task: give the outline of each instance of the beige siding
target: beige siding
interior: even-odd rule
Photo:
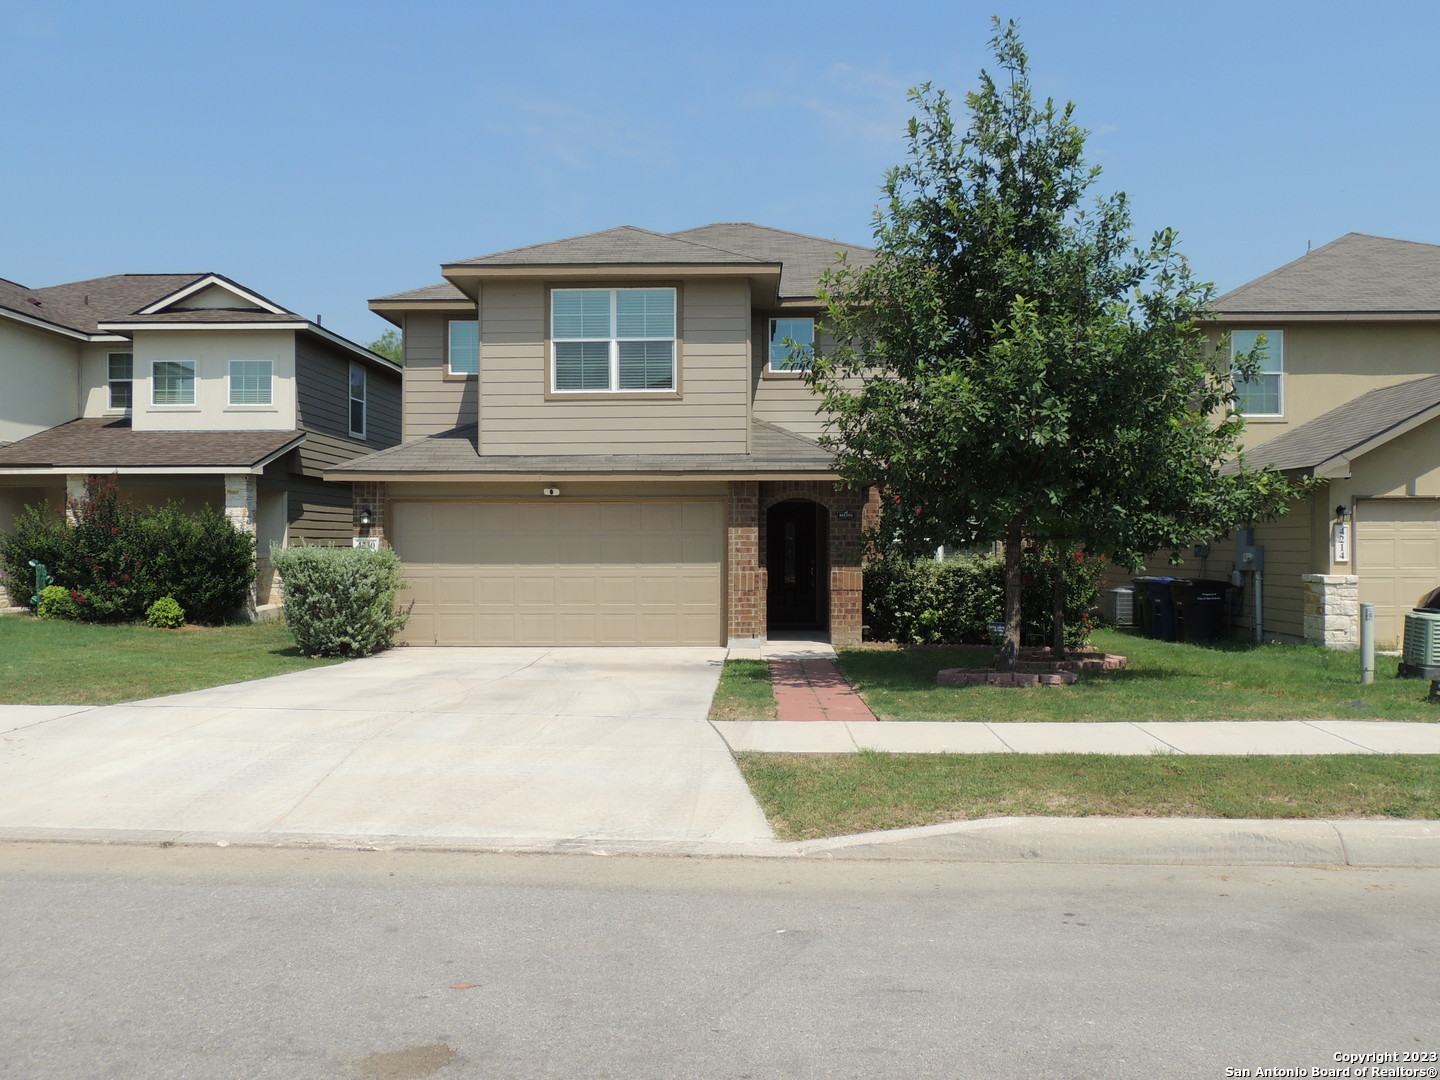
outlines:
[[[406,441],[424,437],[475,421],[478,379],[446,379],[447,362],[446,351],[447,321],[457,313],[408,313],[405,318],[404,437]]]
[[[481,301],[480,446],[485,454],[597,453],[735,453],[747,450],[748,424],[749,290],[745,281],[695,279],[680,286],[681,326],[680,396],[547,398],[546,334],[548,294],[544,283],[523,281],[486,285]]]
[[[16,441],[55,425],[74,419],[79,415],[79,372],[80,342],[0,319],[0,400],[0,443]]]
[[[299,427],[308,434],[299,451],[300,470],[306,475],[316,476],[327,467],[398,443],[400,439],[400,377],[367,363],[367,407],[365,440],[349,436],[349,358],[346,352],[298,334],[296,348],[296,378]]]
[[[796,317],[817,316],[814,312],[783,311],[756,314],[752,324],[754,347],[751,368],[753,391],[753,415],[755,419],[768,422],[813,439],[823,434],[826,429],[825,417],[816,411],[820,401],[803,378],[793,375],[776,375],[768,371],[768,349],[769,319],[773,317]],[[817,348],[822,352],[834,347],[834,339],[820,331],[817,335]],[[858,388],[860,382],[857,378],[852,384]]]
[[[1252,419],[1246,423],[1245,444],[1252,448],[1298,425],[1319,416],[1368,391],[1440,372],[1440,325],[1432,323],[1286,323],[1278,320],[1229,323],[1231,329],[1278,330],[1283,331],[1283,417],[1276,419]]]

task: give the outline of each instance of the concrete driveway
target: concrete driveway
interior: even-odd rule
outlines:
[[[705,719],[724,657],[724,649],[409,649],[331,667],[122,705],[81,709],[0,707],[0,829],[6,836],[152,834],[159,838],[282,841],[354,839],[358,842],[483,843],[488,847],[539,849],[675,845],[677,850],[721,849],[772,839],[771,831],[741,778],[725,743]]]

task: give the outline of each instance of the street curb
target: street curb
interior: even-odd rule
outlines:
[[[167,847],[224,847],[456,853],[579,854],[607,856],[733,857],[758,859],[941,861],[967,863],[1034,863],[1137,865],[1314,865],[1365,868],[1440,868],[1440,822],[1430,821],[1101,818],[1010,818],[985,819],[807,841],[732,843],[584,838],[358,836],[137,830],[0,828],[0,843],[57,843]]]

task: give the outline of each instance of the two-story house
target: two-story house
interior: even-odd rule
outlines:
[[[86,476],[118,474],[121,494],[140,505],[221,506],[238,526],[256,537],[261,565],[256,600],[266,604],[273,581],[266,557],[271,542],[352,542],[350,485],[324,479],[326,467],[399,442],[399,366],[222,276],[207,274],[120,274],[35,290],[0,279],[0,529],[7,528],[22,507],[46,501],[57,510],[82,493]]]
[[[404,562],[414,604],[405,640],[427,644],[709,645],[755,641],[780,628],[825,631],[835,643],[857,642],[861,634],[860,534],[874,510],[873,494],[839,488],[828,454],[815,441],[824,425],[800,371],[814,342],[818,276],[843,253],[854,264],[870,259],[869,249],[748,224],[716,224],[669,235],[627,227],[445,264],[443,283],[372,300],[370,307],[402,328],[405,346],[403,444],[327,470],[326,476],[356,485],[356,531],[391,544]]]
[[[1232,537],[1212,543],[1206,560],[1190,559],[1181,570],[1156,570],[1186,576],[1225,576],[1238,569],[1244,588],[1242,623],[1253,632],[1258,594],[1262,637],[1345,647],[1358,643],[1358,602],[1375,604],[1377,643],[1394,645],[1403,635],[1403,617],[1423,595],[1440,587],[1440,260],[1440,246],[1351,233],[1218,298],[1216,336],[1228,333],[1231,353],[1263,346],[1261,372],[1240,388],[1247,465],[1327,480],[1316,495],[1276,522],[1258,524],[1248,560]]]

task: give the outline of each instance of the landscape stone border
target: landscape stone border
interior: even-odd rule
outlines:
[[[1052,650],[1047,649],[1021,649],[1015,671],[955,668],[941,670],[937,676],[937,683],[942,686],[988,685],[1006,687],[1023,687],[1074,684],[1080,673],[1094,673],[1121,670],[1127,666],[1127,658],[1121,655],[1095,652],[1074,653],[1061,660],[1050,659]]]

